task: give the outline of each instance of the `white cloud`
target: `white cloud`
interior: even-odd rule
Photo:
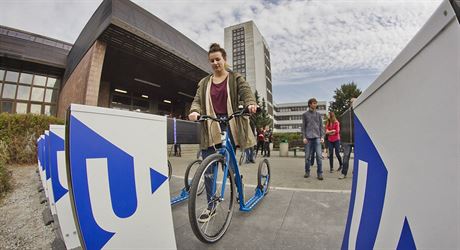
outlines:
[[[277,5],[261,1],[195,1],[191,2],[175,1],[162,2],[139,1],[138,3],[176,28],[206,49],[209,44],[215,41],[223,43],[223,28],[243,21],[254,20],[259,29],[269,44],[271,53],[274,84],[283,84],[287,74],[294,76],[299,72],[310,72],[319,73],[340,71],[361,70],[382,71],[403,48],[416,33],[439,4],[441,0],[427,1],[372,1],[280,1]]]
[[[68,42],[73,43],[91,16],[100,4],[100,1],[85,0],[79,1],[74,0],[70,1],[32,0],[0,0],[0,7],[1,11],[0,20],[0,25],[3,25],[47,36]]]
[[[381,72],[398,54],[422,26],[438,6],[442,0],[423,1],[359,0],[338,1],[316,0],[309,1],[281,0],[275,3],[261,0],[251,1],[216,1],[206,0],[202,1],[168,0],[153,1],[147,0],[135,0],[136,3],[181,32],[205,49],[214,41],[223,44],[225,27],[253,19],[270,46],[274,85],[313,82],[320,75],[326,76],[340,72]],[[33,0],[2,0],[0,4],[1,9],[0,24],[30,31],[71,42],[74,42],[84,26],[101,1],[86,0],[82,1]]]

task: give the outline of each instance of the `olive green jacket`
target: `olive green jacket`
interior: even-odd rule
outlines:
[[[227,88],[228,95],[227,108],[228,114],[233,114],[233,112],[238,110],[238,106],[241,105],[245,107],[249,105],[256,105],[255,97],[249,85],[241,75],[233,72],[229,72]],[[197,112],[202,115],[204,114],[208,115],[215,116],[214,110],[210,98],[210,87],[212,83],[212,75],[208,75],[199,81],[197,91],[190,109],[190,113]],[[251,129],[250,124],[249,117],[244,116],[235,118],[230,121],[230,127],[235,143],[244,149],[254,146],[256,143],[255,137]],[[201,126],[201,148],[205,149],[221,142],[220,129],[217,123],[209,120]]]

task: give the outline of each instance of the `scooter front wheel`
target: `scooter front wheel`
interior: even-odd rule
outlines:
[[[203,179],[205,183],[205,191],[206,195],[199,195],[198,193],[200,182],[196,181],[192,181],[190,192],[189,205],[188,203],[189,220],[193,231],[196,237],[201,241],[207,243],[212,243],[216,242],[222,238],[229,226],[231,221],[234,207],[235,195],[235,185],[234,174],[230,167],[225,168],[225,158],[221,155],[217,153],[208,157],[203,161],[193,177],[193,180],[199,180]]]

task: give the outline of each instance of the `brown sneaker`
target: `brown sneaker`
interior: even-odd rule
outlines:
[[[317,180],[318,179],[319,180],[323,180],[323,178],[322,174],[318,174]]]

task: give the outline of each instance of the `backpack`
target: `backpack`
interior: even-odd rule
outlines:
[[[263,133],[259,133],[258,136],[258,141],[264,141],[264,134]]]

